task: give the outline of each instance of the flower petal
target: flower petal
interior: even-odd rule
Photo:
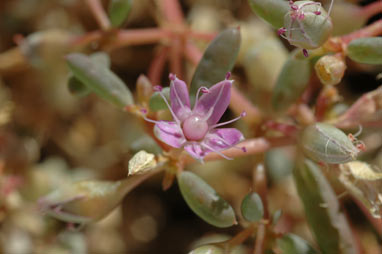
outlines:
[[[170,89],[170,93],[171,107],[173,111],[178,118],[178,119],[182,121],[188,116],[191,111],[190,106],[190,102],[188,90],[187,86],[185,82],[175,77],[175,79],[171,82]]]
[[[243,135],[240,131],[235,128],[218,128],[220,129],[215,129],[210,131],[206,136],[204,141],[203,142],[213,149],[217,151],[219,151],[227,149],[235,145],[244,139]]]
[[[232,80],[225,80],[216,84],[209,89],[209,93],[202,95],[200,99],[196,103],[195,108],[194,106],[193,112],[202,116],[209,116],[207,123],[210,125],[216,124],[220,119],[226,110],[230,102]]]
[[[201,147],[201,145],[197,143],[192,143],[184,146],[184,150],[186,150],[191,156],[197,160],[202,161],[205,155],[209,152],[210,152],[209,150],[207,151]]]
[[[165,143],[173,147],[178,148],[182,146],[185,141],[186,141],[184,137],[181,129],[179,125],[175,122],[163,121],[159,121],[159,122],[155,124],[154,131],[156,137]]]

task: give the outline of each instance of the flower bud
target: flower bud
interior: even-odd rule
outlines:
[[[320,80],[322,84],[327,85],[335,85],[341,82],[342,79],[346,68],[346,65],[344,60],[341,56],[333,55],[325,55],[318,60],[315,65],[315,69],[316,73]]]
[[[302,131],[300,139],[299,144],[306,156],[316,161],[321,162],[332,164],[338,164],[348,162],[354,160],[359,152],[359,149],[354,145],[352,141],[345,133],[333,126],[328,124],[322,123],[317,123],[307,127]]]
[[[146,104],[149,102],[150,98],[153,93],[153,89],[152,85],[150,81],[145,75],[141,74],[138,78],[136,83],[137,99],[138,103],[145,104]]]
[[[282,32],[289,43],[297,47],[308,49],[314,49],[320,47],[329,37],[332,31],[333,27],[330,17],[320,3],[309,1],[296,1],[291,6],[291,10],[284,16],[284,25]]]

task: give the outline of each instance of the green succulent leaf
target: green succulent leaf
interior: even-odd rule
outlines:
[[[278,77],[272,97],[272,106],[275,111],[285,111],[301,96],[305,89],[308,84],[310,77],[311,73],[311,69],[310,62],[308,58],[302,58],[298,57],[298,51],[294,51],[285,63]]]
[[[83,83],[77,78],[71,74],[69,77],[68,82],[68,86],[69,90],[72,94],[77,96],[79,97],[83,97],[89,95],[92,91],[88,89],[84,83]],[[110,68],[110,60],[109,55],[103,52],[97,52],[90,55],[90,59],[95,63],[102,64],[108,68]]]
[[[308,223],[314,234],[316,241],[323,253],[328,254],[355,254],[357,251],[350,227],[345,216],[342,212],[336,195],[332,188],[318,166],[312,160],[300,158],[293,173],[298,192],[299,195],[303,203]]]
[[[113,27],[117,27],[123,24],[126,19],[127,19],[131,9],[132,4],[132,0],[111,0],[109,6],[108,12],[110,21]]]
[[[258,221],[263,218],[264,214],[264,209],[263,204],[261,198],[257,193],[253,192],[248,194],[247,194],[243,200],[241,206],[241,212],[244,218],[250,222],[254,222]]]
[[[84,84],[85,84],[88,89],[95,93],[102,98],[116,105],[121,108],[134,103],[133,98],[131,93],[123,81],[110,70],[105,66],[105,62],[100,61],[98,62],[93,61],[92,58],[80,53],[74,53],[67,55],[67,62],[70,69],[75,77]]]
[[[283,26],[284,22],[284,15],[290,11],[290,5],[289,7],[288,1],[282,0],[248,0],[250,6],[255,14],[270,24],[275,28],[279,28]]]
[[[362,38],[356,39],[350,42],[347,49],[348,56],[354,61],[361,63],[370,64],[382,64],[382,37],[370,37],[368,38]]]
[[[159,92],[154,92],[149,101],[149,104],[150,110],[155,112],[160,110],[164,110],[168,109],[168,108],[165,102],[161,96]],[[166,87],[162,89],[162,92],[167,100],[168,101],[170,101],[170,88],[168,87]]]
[[[183,172],[178,175],[178,181],[179,187],[183,197],[190,208],[201,218],[208,223],[217,227],[222,228],[229,227],[235,224],[236,222],[234,211],[230,204],[219,196],[214,189],[210,186],[202,179],[193,173],[189,172]]]
[[[281,250],[283,254],[319,254],[316,250],[312,248],[308,242],[296,235],[290,233],[285,235],[281,238],[277,240],[277,245]]]
[[[195,95],[198,89],[202,86],[209,87],[222,80],[223,80],[227,73],[232,70],[239,52],[241,41],[240,28],[228,28],[220,33],[209,45],[197,67],[191,82],[190,93],[191,95]]]

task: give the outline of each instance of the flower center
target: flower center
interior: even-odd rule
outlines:
[[[206,134],[207,134],[209,126],[208,127],[207,121],[202,118],[202,117],[195,115],[190,115],[183,123],[183,127],[182,125],[183,132],[186,138],[191,141],[197,141],[203,139]]]

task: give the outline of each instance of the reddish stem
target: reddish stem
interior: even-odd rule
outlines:
[[[164,29],[152,28],[146,28],[148,29],[121,30],[117,31],[116,36],[113,43],[111,43],[110,47],[113,48],[125,46],[130,45],[135,45],[150,44],[155,43],[161,40],[169,37],[171,33],[170,31]]]
[[[192,38],[201,40],[210,41],[214,39],[216,37],[217,33],[208,33],[198,32],[190,30],[188,33],[189,33],[189,34]]]
[[[166,19],[169,23],[179,24],[183,24],[184,22],[184,18],[182,10],[178,0],[160,0],[160,4],[162,13]]]
[[[382,1],[378,0],[365,6],[360,9],[360,16],[365,17],[363,18],[368,19],[371,17],[375,15],[380,14],[382,13]]]
[[[172,40],[170,50],[170,71],[175,74],[181,79],[183,79],[182,57],[182,53],[184,50],[183,44],[181,40],[178,36],[175,36]]]
[[[288,124],[284,123],[277,122],[270,120],[271,121],[267,121],[264,125],[265,128],[275,130],[280,132],[284,134],[285,136],[294,137],[297,135],[298,129],[295,125]]]
[[[295,144],[295,139],[290,137],[271,138],[267,138],[261,137],[262,138],[257,138],[245,140],[236,146],[241,147],[246,147],[246,152],[236,148],[231,148],[221,152],[228,157],[234,158],[263,153],[272,148],[277,147]],[[218,154],[213,152],[208,154],[204,159],[206,161],[220,160],[223,158]],[[193,158],[185,154],[183,158],[185,163],[191,163],[195,161]]]
[[[90,9],[94,16],[98,24],[101,28],[102,30],[106,30],[110,28],[110,22],[106,13],[105,12],[101,3],[100,0],[85,0]]]
[[[184,52],[184,55],[188,61],[189,60],[193,65],[197,65],[201,59],[203,54],[201,52],[191,41],[188,41],[186,44],[186,48]]]
[[[252,253],[257,254],[263,254],[264,252],[264,247],[266,231],[265,225],[262,222],[258,227],[256,237],[254,252]]]
[[[382,19],[377,21],[361,29],[347,35],[345,35],[341,37],[343,43],[344,42],[346,44],[350,43],[353,40],[359,38],[367,37],[371,37],[376,36],[382,34]]]
[[[162,47],[157,51],[156,55],[151,63],[150,68],[149,66],[148,76],[151,82],[151,83],[155,85],[160,84],[161,78],[166,60],[167,60],[169,52],[169,48],[167,47]]]
[[[230,109],[238,115],[239,115],[244,111],[245,111],[247,115],[243,118],[243,120],[250,124],[256,124],[260,122],[262,118],[262,115],[259,109],[252,104],[235,86],[232,86],[231,91]]]

